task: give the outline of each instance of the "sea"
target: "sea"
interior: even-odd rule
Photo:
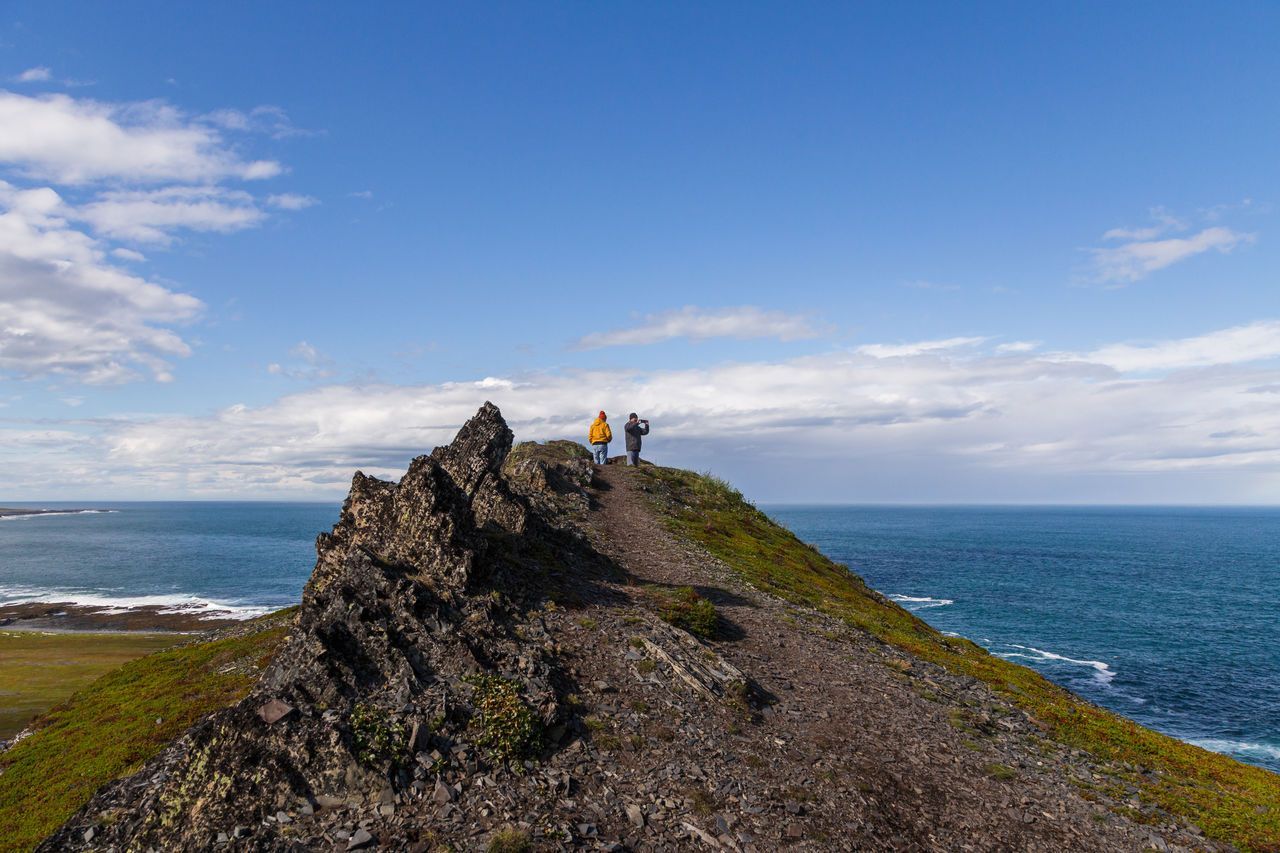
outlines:
[[[996,655],[1029,666],[1088,699],[1174,737],[1280,772],[1280,508],[1138,508],[803,506],[762,506],[766,513],[943,632],[970,638]],[[0,604],[53,600],[116,609],[148,605],[246,618],[296,603],[315,560],[315,535],[330,528],[340,514],[338,503],[147,503],[39,504],[66,513],[0,518]]]

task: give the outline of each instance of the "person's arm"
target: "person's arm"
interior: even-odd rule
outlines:
[[[648,435],[650,428],[648,422],[645,422],[639,427],[641,435]]]
[[[608,424],[604,424],[604,443],[608,443],[612,441],[612,435],[611,428]]]

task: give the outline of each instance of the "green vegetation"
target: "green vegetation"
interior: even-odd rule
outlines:
[[[403,723],[384,710],[372,705],[360,704],[355,707],[349,719],[355,754],[363,764],[372,765],[394,758],[405,750],[407,733]]]
[[[32,719],[91,683],[102,675],[129,661],[184,641],[187,637],[174,634],[45,633],[21,631],[6,631],[0,634],[0,738],[10,737],[25,727]]]
[[[186,645],[133,660],[106,674],[35,722],[36,731],[0,757],[0,828],[0,851],[26,851],[60,826],[104,783],[131,773],[205,714],[236,702],[245,695],[283,641],[293,609],[257,619],[248,633]]]
[[[1016,771],[1006,765],[997,763],[986,764],[985,770],[987,774],[993,778],[1006,781],[1016,779],[1017,775]]]
[[[473,700],[476,712],[472,719],[476,744],[486,749],[496,758],[503,761],[523,758],[536,752],[541,742],[541,725],[535,713],[521,697],[519,683],[493,675],[474,675],[465,680],[475,688]]]
[[[970,641],[945,636],[866,586],[862,580],[768,518],[722,481],[675,469],[647,466],[629,470],[673,532],[700,544],[753,585],[786,600],[835,616],[917,657],[959,673],[979,678],[1032,715],[1053,739],[1110,762],[1136,786],[1144,800],[1195,822],[1208,836],[1254,851],[1280,851],[1280,776],[1162,735],[1089,703],[1030,670],[991,655]],[[1127,764],[1155,771],[1152,775],[1128,771]]]
[[[684,586],[672,589],[651,586],[648,591],[657,601],[659,615],[664,621],[683,629],[696,636],[706,639],[713,639],[717,633],[718,617],[714,604],[697,593],[692,587]]]
[[[499,831],[492,836],[486,848],[487,853],[527,853],[534,849],[529,834],[521,830],[510,828]]]

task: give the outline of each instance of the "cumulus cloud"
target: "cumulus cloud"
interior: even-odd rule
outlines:
[[[1198,342],[1235,336],[1230,328],[1185,339],[1183,346],[1203,354],[1163,363],[1198,368],[1151,374],[1146,365],[1114,358],[1115,346],[1070,359],[972,344],[959,347],[916,346],[912,357],[881,357],[861,351],[834,351],[776,362],[756,361],[679,370],[554,372],[423,385],[317,385],[259,406],[234,405],[204,417],[143,418],[106,424],[47,424],[48,430],[80,436],[49,461],[95,471],[104,481],[158,494],[229,495],[280,494],[337,496],[356,470],[397,478],[411,457],[445,441],[486,398],[499,404],[520,439],[581,438],[596,409],[638,410],[653,420],[652,453],[665,463],[718,471],[748,485],[765,470],[770,489],[812,498],[818,494],[869,499],[1000,497],[1016,482],[1041,498],[1059,496],[1060,483],[1086,479],[1089,500],[1112,500],[1136,482],[1158,483],[1147,499],[1168,499],[1175,494],[1209,500],[1201,488],[1218,476],[1232,478],[1228,499],[1249,500],[1248,486],[1276,482],[1280,469],[1280,407],[1280,372],[1260,346],[1206,349]],[[0,465],[22,449],[40,453],[49,431],[0,419]],[[293,354],[301,363],[324,356],[300,343]],[[948,483],[965,483],[965,493],[939,492]]]
[[[15,76],[14,81],[21,83],[44,82],[50,81],[52,75],[51,68],[44,66],[36,66],[28,69]]]
[[[146,261],[135,245],[168,246],[182,232],[228,233],[259,225],[267,216],[264,205],[284,210],[299,210],[315,201],[299,194],[270,195],[264,202],[226,183],[269,178],[284,170],[277,161],[245,158],[226,135],[232,132],[262,132],[277,138],[295,134],[284,112],[274,107],[193,117],[164,102],[108,103],[56,94],[29,97],[0,89],[0,174],[9,180],[0,180],[0,375],[25,379],[49,376],[90,383],[120,382],[149,376],[157,381],[171,380],[173,359],[190,354],[190,347],[176,329],[198,317],[204,305],[197,298],[138,276],[118,264]]]
[[[169,326],[193,319],[204,306],[196,297],[172,291],[113,265],[98,242],[67,224],[67,204],[50,188],[22,190],[0,180],[0,372],[20,378],[56,375],[91,383],[119,382],[138,377],[140,369],[163,382],[171,378],[169,358],[189,354],[189,346]]]
[[[72,218],[86,222],[99,234],[114,238],[146,243],[167,244],[173,240],[172,232],[179,229],[197,231],[227,233],[258,225],[265,216],[248,193],[211,186],[195,187],[178,186],[152,190],[110,191],[99,194],[95,201],[81,206],[70,213]]]
[[[697,341],[715,338],[774,338],[785,341],[819,337],[823,332],[804,317],[779,311],[767,311],[753,305],[720,309],[707,309],[694,306],[687,306],[681,309],[646,316],[639,324],[628,328],[588,334],[574,344],[574,349],[585,350],[617,346],[646,345],[676,338],[684,338]]]
[[[124,104],[108,103],[56,94],[29,96],[0,90],[0,162],[12,164],[28,177],[70,186],[103,180],[124,180],[134,182],[208,182],[231,178],[251,180],[273,177],[283,171],[280,163],[269,160],[244,160],[228,145],[216,127],[190,119],[174,107],[159,101]]]

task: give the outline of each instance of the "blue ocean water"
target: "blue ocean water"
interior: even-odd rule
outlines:
[[[1280,772],[1280,510],[1245,508],[784,507],[764,508],[774,518],[939,629],[972,639],[997,654],[1035,669],[1094,702],[1158,730]]]
[[[297,603],[315,562],[314,537],[337,522],[340,505],[327,503],[98,502],[73,506],[111,510],[86,514],[0,517],[0,604],[41,600],[121,607],[160,605],[191,610],[220,610],[247,617]],[[11,507],[61,508],[73,505],[5,503]]]
[[[940,629],[971,638],[997,654],[1035,668],[1093,701],[1165,732],[1280,772],[1280,509],[785,507],[765,507],[769,514]],[[296,603],[314,563],[314,537],[338,520],[337,503],[94,503],[112,512],[0,519],[0,601],[71,601],[111,608],[154,604],[248,616]]]

